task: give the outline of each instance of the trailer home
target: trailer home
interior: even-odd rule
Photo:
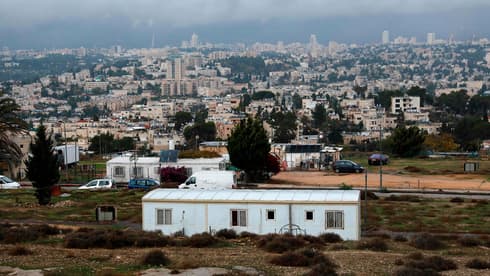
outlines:
[[[158,180],[160,179],[160,166],[159,157],[143,157],[123,156],[119,156],[107,161],[106,166],[106,171],[107,177],[113,179],[117,183],[127,183],[132,178],[150,178]]]
[[[210,190],[156,189],[146,194],[142,199],[143,230],[150,231],[160,230],[165,234],[180,232],[189,235],[205,232],[213,233],[221,229],[233,229],[238,233],[245,231],[258,234],[279,233],[318,235],[328,232],[338,234],[345,240],[360,240],[360,192],[355,190]]]

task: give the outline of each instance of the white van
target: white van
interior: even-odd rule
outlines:
[[[179,185],[179,189],[229,189],[236,188],[237,183],[236,174],[232,171],[198,171],[193,174],[183,183]]]

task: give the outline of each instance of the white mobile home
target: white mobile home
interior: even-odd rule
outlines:
[[[160,166],[159,157],[138,157],[134,158],[131,156],[119,156],[107,161],[106,166],[106,171],[107,177],[114,179],[115,182],[119,183],[128,182],[132,178],[151,178],[155,179],[160,180]]]
[[[259,234],[276,233],[285,233],[317,235],[327,232],[336,233],[346,240],[360,240],[360,192],[355,190],[245,190],[196,190],[156,189],[146,194],[142,199],[143,211],[143,230],[150,231],[159,230],[166,234],[170,234],[181,231],[186,235],[205,232],[213,232],[222,229],[233,229],[237,232],[247,231]]]

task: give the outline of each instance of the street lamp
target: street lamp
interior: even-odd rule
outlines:
[[[67,142],[66,129],[66,125],[64,121],[60,121],[58,122],[63,124],[64,140],[64,148],[65,146],[64,155],[64,164],[63,164],[65,172],[65,181],[69,180],[68,179],[68,175],[67,166],[68,165],[67,161]]]

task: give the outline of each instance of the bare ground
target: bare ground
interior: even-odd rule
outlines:
[[[389,171],[382,174],[382,185],[387,188],[412,189],[432,189],[455,190],[490,191],[490,179],[488,175],[472,174],[461,174],[431,175],[394,173]],[[355,187],[364,187],[365,183],[365,173],[355,174],[356,173],[347,174],[339,174],[329,171],[321,171],[311,170],[309,171],[283,171],[272,177],[270,181],[263,187],[271,187],[275,184],[290,184],[296,186],[338,187],[341,183]],[[379,172],[373,173],[367,173],[367,181],[368,187],[375,188],[379,187],[380,183],[380,176]]]

